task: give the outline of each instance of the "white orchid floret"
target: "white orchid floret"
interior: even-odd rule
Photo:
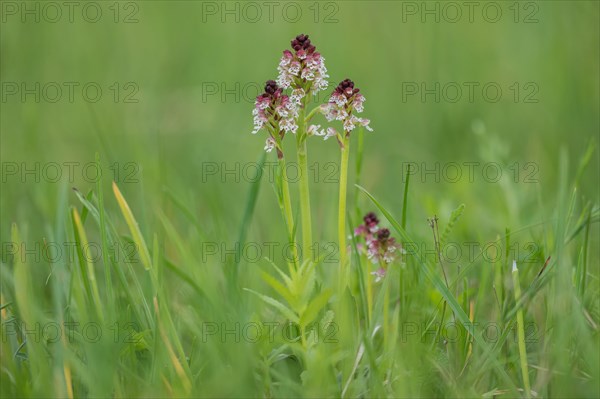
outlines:
[[[287,96],[283,95],[280,103],[275,110],[278,115],[282,118],[293,118],[298,116],[299,103],[291,98]]]
[[[360,125],[364,127],[369,131],[373,131],[373,129],[369,126],[370,122],[370,120],[369,119],[356,117],[355,115],[351,115],[351,117],[347,119],[344,120],[344,129],[348,132],[352,131],[357,126],[355,125]]]
[[[283,118],[284,118],[288,117],[289,113],[289,109],[284,105],[278,105],[275,110],[277,114]]]
[[[325,135],[325,131],[321,130],[320,131],[321,125],[316,125],[312,124],[308,127],[307,132],[307,134],[310,135],[321,136]]]
[[[256,124],[255,122],[254,127],[251,133],[253,134],[257,134],[259,130],[260,131],[261,130],[263,126],[259,124]]]
[[[276,145],[276,141],[275,140],[273,137],[269,136],[266,140],[265,146],[264,149],[266,152],[270,152],[274,149]]]
[[[353,108],[359,113],[363,112],[364,108],[363,109],[363,104],[365,100],[365,97],[360,94],[357,94],[353,102]]]
[[[359,118],[358,123],[362,126],[366,128],[367,130],[372,132],[373,130],[370,126],[370,120],[365,118]]]
[[[345,131],[347,132],[351,132],[355,127],[355,123],[356,123],[358,118],[354,117],[356,116],[352,116],[349,118],[344,120],[343,125]]]
[[[329,122],[336,120],[344,121],[348,116],[347,112],[343,107],[339,107],[336,103],[331,102],[321,107],[321,111]]]
[[[315,78],[315,72],[311,70],[306,68],[302,70],[301,78],[305,79],[308,81],[313,81]]]
[[[280,73],[277,79],[277,84],[281,87],[285,89],[289,88],[290,87],[293,80],[293,78],[289,73],[285,72],[284,73]]]
[[[320,54],[321,53],[314,53],[307,56],[306,61],[307,66],[311,67],[312,68],[319,68],[323,63],[323,59]]]
[[[331,137],[334,137],[338,135],[338,132],[333,128],[329,127],[326,129],[326,133],[324,139],[325,140],[326,140]]]
[[[278,72],[277,83],[281,88],[285,89],[289,87],[293,81],[294,75],[291,71],[291,67],[292,59],[287,57],[284,51],[284,56],[283,56],[279,66],[278,67]],[[292,54],[288,52],[291,55]]]
[[[280,127],[286,132],[290,132],[294,134],[295,134],[298,128],[298,127],[294,119],[295,118],[285,118],[280,121]]]
[[[327,75],[323,75],[325,76],[316,76],[315,80],[311,89],[311,93],[315,94],[320,91],[325,90],[326,90],[328,86],[328,82],[325,78],[329,76]]]
[[[331,103],[335,103],[338,107],[342,107],[347,103],[347,99],[343,94],[339,94],[334,92],[330,98],[329,102]]]
[[[264,124],[262,121],[256,118],[254,120],[254,127],[251,133],[254,134],[256,134],[263,128]]]
[[[268,119],[265,114],[264,110],[255,108],[252,112],[253,116],[253,120],[254,128],[252,132],[252,134],[256,134],[268,121]]]
[[[343,108],[342,108],[338,110],[337,110],[335,118],[337,120],[343,121],[344,120],[349,116],[348,112]]]
[[[279,64],[279,66],[283,67],[285,66],[289,66],[291,62],[293,59],[293,55],[290,50],[285,50]]]
[[[270,103],[270,99],[265,97],[260,97],[260,96],[256,99],[255,104],[255,109],[263,110],[269,107]]]
[[[304,98],[306,94],[304,89],[302,88],[298,88],[293,90],[290,96],[290,101],[297,107],[299,107],[303,98]]]
[[[296,76],[298,76],[300,72],[301,66],[300,62],[296,61],[292,61],[290,65],[288,70],[289,74]]]
[[[306,59],[307,58],[307,54],[306,51],[302,50],[298,50],[296,54],[299,59],[302,60]]]

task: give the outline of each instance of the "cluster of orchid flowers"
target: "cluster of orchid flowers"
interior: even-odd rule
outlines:
[[[298,122],[300,110],[306,104],[307,99],[328,87],[328,77],[325,60],[317,50],[307,35],[301,34],[291,41],[292,50],[285,50],[278,66],[278,76],[276,81],[270,80],[266,82],[265,91],[256,98],[255,105],[253,112],[254,124],[253,135],[264,129],[268,134],[264,149],[269,152],[276,148],[280,159],[283,155],[281,143],[286,133],[296,134],[299,126]],[[319,125],[311,124],[306,130],[306,136],[321,136],[326,140],[331,137],[337,137],[339,145],[343,147],[343,138],[349,136],[350,132],[358,126],[362,126],[371,131],[368,119],[358,117],[357,114],[362,112],[365,98],[350,79],[344,79],[334,90],[327,103],[320,106],[316,110],[325,116],[328,122],[339,121],[343,124],[344,136],[331,127],[323,128]],[[310,120],[314,113],[311,112],[306,120]],[[290,89],[289,95],[283,92]]]
[[[283,89],[277,85],[276,81],[270,80],[266,82],[264,93],[257,97],[253,111],[254,121],[254,129],[252,133],[255,134],[262,129],[266,129],[269,133],[266,142],[265,149],[268,153],[277,147],[280,159],[282,155],[281,148],[281,142],[286,132],[296,133],[298,127],[296,122],[299,104],[295,98],[293,102],[287,95],[283,94]]]
[[[285,177],[285,160],[282,142],[288,133],[294,134],[297,147],[298,164],[300,169],[299,194],[302,240],[303,248],[310,248],[313,242],[307,162],[307,138],[313,136],[322,137],[325,141],[334,136],[339,145],[341,155],[338,204],[338,233],[339,248],[346,248],[347,233],[346,226],[346,207],[350,142],[350,133],[358,127],[363,127],[371,132],[370,120],[357,116],[363,112],[365,99],[351,79],[344,79],[333,90],[326,103],[317,106],[307,113],[305,109],[315,95],[328,88],[328,75],[324,57],[317,50],[308,35],[300,34],[291,41],[291,48],[284,51],[277,68],[278,74],[277,79],[267,81],[264,92],[256,98],[253,114],[254,120],[253,134],[266,130],[267,136],[264,149],[268,152],[276,150],[282,178],[278,180],[277,194],[283,217],[287,226],[290,243],[296,241],[296,227],[288,183]],[[386,229],[375,228],[364,235],[367,242],[369,260],[382,266],[376,274],[380,279],[385,271],[385,267],[393,258],[392,253],[399,247]],[[350,260],[345,251],[340,251],[339,289],[341,295],[346,287]],[[330,126],[322,127],[317,124],[311,124],[312,117],[322,114],[328,123],[340,121],[342,127],[340,132]],[[295,268],[298,264],[295,260],[290,266]],[[305,258],[311,253],[304,250]]]
[[[358,247],[359,251],[366,252],[367,257],[372,263],[380,265],[378,269],[372,273],[376,278],[376,282],[380,280],[385,276],[388,264],[392,263],[402,251],[402,247],[390,234],[389,229],[380,227],[378,218],[373,212],[369,212],[363,219],[364,223],[355,228],[354,235],[364,239],[365,244],[359,243]]]

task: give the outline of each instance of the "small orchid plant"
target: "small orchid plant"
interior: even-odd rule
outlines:
[[[364,223],[355,228],[354,233],[355,237],[363,239],[365,244],[360,243],[357,245],[359,252],[364,253],[373,264],[378,265],[378,269],[372,273],[376,278],[376,282],[380,281],[386,274],[388,265],[396,260],[398,255],[402,250],[401,246],[394,238],[390,236],[390,229],[379,227],[379,220],[373,212],[369,212],[363,219]]]
[[[303,259],[299,259],[296,252],[295,267],[303,260],[311,259],[309,250],[313,245],[307,159],[307,138],[313,136],[321,137],[325,140],[334,137],[339,145],[341,160],[338,208],[338,240],[340,249],[347,249],[346,210],[347,182],[351,132],[359,127],[372,131],[369,120],[358,116],[364,109],[365,98],[353,81],[346,78],[337,85],[325,103],[317,106],[306,114],[306,109],[316,94],[328,88],[328,76],[324,58],[317,50],[308,35],[300,34],[291,41],[291,49],[284,50],[277,69],[278,73],[277,79],[266,81],[264,92],[256,98],[253,114],[254,120],[253,135],[264,130],[267,134],[264,149],[268,152],[276,151],[282,177],[279,181],[280,202],[287,227],[290,242],[296,244],[295,227],[291,205],[289,187],[285,172],[286,155],[284,151],[283,140],[290,133],[295,136],[299,169],[299,190]],[[387,229],[371,230],[365,223],[356,230],[365,238],[368,249],[368,257],[373,263],[386,264],[392,260],[391,256],[397,245]],[[347,286],[348,255],[345,250],[340,250],[339,286],[342,291]],[[319,124],[310,124],[311,120],[318,114],[322,114],[329,125],[337,121],[341,123],[340,131],[331,125],[323,127]],[[380,267],[377,276],[381,277],[385,267]]]

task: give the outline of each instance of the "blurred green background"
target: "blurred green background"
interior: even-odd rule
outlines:
[[[106,187],[115,178],[133,207],[140,209],[143,230],[150,228],[152,207],[165,206],[164,187],[183,197],[204,226],[231,226],[231,240],[236,236],[249,186],[244,167],[260,158],[265,136],[251,136],[253,99],[265,80],[275,78],[278,59],[295,34],[308,33],[326,60],[332,88],[346,76],[354,80],[367,98],[364,116],[371,119],[375,133],[366,133],[363,184],[399,214],[406,162],[414,162],[420,169],[411,179],[408,219],[414,230],[428,231],[425,218],[435,213],[446,216],[462,202],[468,206],[462,228],[472,236],[493,238],[506,227],[516,229],[546,221],[554,205],[561,152],[569,167],[569,180],[573,179],[582,155],[599,130],[599,3],[595,1],[482,2],[471,9],[465,3],[369,1],[327,2],[254,2],[142,1],[81,3],[72,10],[44,2],[4,2],[1,38],[2,107],[1,116],[3,177],[1,213],[3,237],[14,220],[38,235],[56,222],[54,211],[64,186],[74,186],[85,192],[94,185],[82,177],[95,173],[83,168],[99,151],[104,169]],[[339,152],[334,142],[311,139],[309,159],[318,182],[312,190],[317,236],[332,240],[337,188],[336,179]],[[272,216],[277,203],[269,185],[263,185],[250,236],[272,238],[284,230],[274,230]],[[591,202],[598,199],[598,156],[594,152],[591,169],[582,176],[580,189]],[[62,166],[58,182],[52,182],[53,170],[43,168],[54,161]],[[451,161],[462,166],[462,175],[454,180],[455,169],[443,169]],[[71,183],[65,162],[79,162]],[[95,86],[103,89],[97,103],[85,98],[95,96]],[[476,162],[472,182],[468,175],[468,162]],[[75,82],[72,102],[65,82]],[[496,165],[501,167],[502,179],[494,183]],[[239,173],[221,175],[221,171],[238,167]],[[38,168],[36,173],[23,176],[24,168]],[[422,175],[423,168],[436,169],[437,173]],[[216,161],[219,173],[207,174]],[[56,103],[55,85],[63,87]],[[422,87],[435,90],[423,97]],[[456,102],[456,85],[463,89]],[[474,85],[472,99],[466,84]],[[406,91],[417,86],[416,95]]]
[[[13,280],[14,261],[7,254],[11,223],[16,223],[29,250],[47,240],[72,239],[66,204],[83,209],[71,186],[85,194],[95,188],[95,156],[100,155],[107,219],[121,235],[128,231],[109,186],[114,179],[131,207],[154,258],[166,270],[163,285],[177,328],[170,335],[181,340],[195,376],[194,387],[207,396],[268,396],[256,371],[272,347],[248,344],[195,345],[202,322],[275,317],[266,306],[239,288],[250,287],[264,293],[258,270],[273,271],[266,260],[242,260],[235,293],[227,287],[226,262],[215,256],[206,259],[202,245],[208,241],[222,243],[231,251],[238,238],[257,162],[262,156],[265,134],[251,135],[254,98],[267,79],[276,79],[279,57],[295,35],[306,32],[325,58],[330,77],[330,90],[317,96],[316,107],[344,77],[354,80],[366,98],[364,115],[376,131],[364,133],[363,168],[360,183],[400,220],[408,162],[418,168],[411,177],[408,199],[407,231],[432,254],[433,241],[427,218],[439,214],[441,228],[446,229],[452,211],[464,203],[465,211],[447,239],[462,244],[501,241],[510,228],[524,288],[534,281],[548,255],[560,266],[552,288],[530,304],[526,318],[542,322],[543,346],[528,345],[539,395],[597,396],[598,366],[590,360],[597,345],[599,246],[598,216],[599,158],[596,148],[600,123],[600,4],[596,1],[395,2],[391,1],[299,2],[105,1],[75,3],[2,1],[0,5],[0,117],[2,174],[0,204],[2,248],[2,317],[23,317],[7,302],[16,301],[20,312],[37,306],[50,319],[60,319],[63,311],[85,320],[86,306],[73,306],[70,292],[78,284],[75,258],[54,264],[29,257],[33,295],[27,297]],[[82,352],[93,367],[74,362],[75,396],[124,396],[165,395],[162,381],[153,366],[168,358],[153,326],[139,333],[156,338],[154,349],[84,343]],[[507,387],[495,380],[480,380],[486,369],[475,364],[472,373],[449,363],[456,376],[442,385],[436,359],[429,366],[424,359],[439,353],[424,340],[421,345],[402,345],[394,353],[403,377],[398,396],[472,395]],[[334,141],[308,140],[314,236],[323,243],[336,241],[339,149]],[[513,287],[499,276],[510,268],[510,252],[498,260],[464,257],[449,268],[449,276],[458,276],[456,265],[477,266],[465,276],[465,312],[476,302],[474,321],[503,320],[513,300],[506,295],[498,308],[496,288]],[[267,168],[246,240],[261,243],[287,240]],[[406,268],[416,279],[398,287],[399,297],[410,299],[401,312],[404,320],[427,321],[442,301],[411,258]],[[113,298],[102,289],[102,299],[117,308],[115,320],[129,321],[154,288],[143,268],[126,263],[129,279]],[[322,396],[340,382],[323,371],[344,356],[344,368],[352,367],[355,345],[324,346],[313,362],[324,367],[308,367],[318,382],[307,395]],[[15,339],[6,345],[16,355],[3,357],[3,369],[16,380],[1,395],[45,392],[41,386],[29,390],[27,370],[14,360],[24,345]],[[582,309],[593,330],[573,324],[585,315],[577,310],[574,289],[589,279],[587,295],[581,295]],[[319,284],[334,284],[337,263],[319,265]],[[519,386],[515,344],[502,362]],[[363,334],[360,328],[341,320],[340,337]],[[358,379],[349,396],[377,396]],[[374,208],[366,198],[349,193],[351,210],[357,197],[362,213]],[[354,183],[357,140],[353,132],[350,186]],[[136,273],[145,287],[131,297],[123,297],[134,285]],[[89,242],[100,242],[98,230],[88,218]],[[284,140],[291,165],[296,161],[293,139]],[[59,381],[45,369],[40,384]],[[300,381],[301,370],[292,368],[288,374]],[[566,342],[581,344],[577,355]],[[298,185],[291,184],[295,209]],[[210,307],[195,286],[216,304]],[[493,293],[489,277],[495,263]],[[63,352],[79,354],[78,345]],[[65,396],[58,382],[54,394]],[[314,122],[327,125],[321,115]],[[53,371],[63,366],[59,357]]]

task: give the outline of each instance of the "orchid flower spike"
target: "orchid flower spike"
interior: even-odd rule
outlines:
[[[314,94],[328,88],[327,74],[327,70],[324,63],[325,60],[311,42],[308,35],[301,34],[291,41],[292,51],[288,50],[284,51],[278,67],[279,76],[278,74],[277,84],[284,89],[292,88],[291,100],[300,102],[307,94]]]
[[[380,264],[381,268],[376,272],[378,277],[381,277],[382,273],[385,274],[386,266],[396,260],[398,253],[404,253],[401,244],[396,241],[391,235],[389,229],[380,227],[378,218],[373,212],[369,212],[363,219],[364,223],[357,227],[354,232],[354,236],[364,238],[366,246],[366,254],[369,260],[374,264]]]
[[[262,130],[266,130],[269,134],[266,140],[265,149],[268,153],[276,147],[280,158],[282,156],[280,143],[286,132],[296,133],[298,127],[296,121],[298,114],[298,104],[283,93],[283,89],[277,85],[276,81],[270,80],[266,82],[264,92],[255,99],[255,106],[252,113],[254,118],[254,129],[251,134],[255,134]]]
[[[329,101],[321,107],[321,111],[329,122],[336,120],[342,121],[345,137],[348,137],[351,131],[355,129],[357,125],[364,126],[367,130],[372,131],[369,119],[361,118],[355,115],[364,111],[363,104],[366,98],[360,93],[360,89],[356,88],[354,82],[349,79],[345,79],[337,86],[331,95]],[[341,143],[342,137],[336,132]]]

